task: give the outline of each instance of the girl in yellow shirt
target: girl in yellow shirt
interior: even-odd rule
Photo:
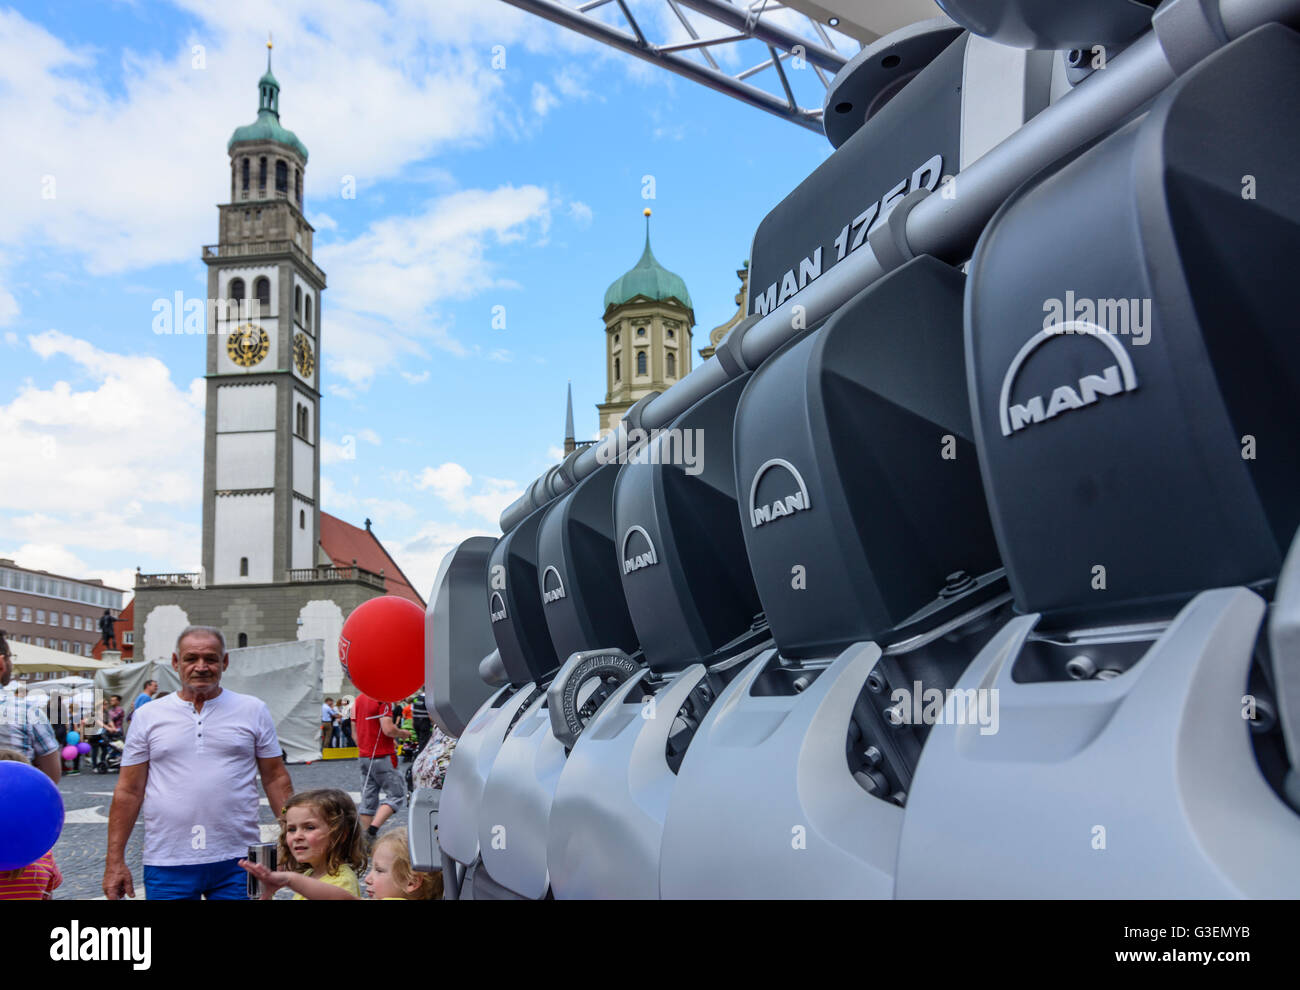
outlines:
[[[284,807],[277,862],[290,865],[293,869],[272,871],[263,865],[241,860],[239,865],[262,882],[262,899],[271,899],[279,888],[287,887],[295,892],[294,900],[315,899],[356,899],[360,897],[358,874],[365,864],[359,821],[355,805],[347,793],[336,789],[318,789],[295,794]]]

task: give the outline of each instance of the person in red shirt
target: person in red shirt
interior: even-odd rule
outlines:
[[[0,900],[42,900],[51,898],[53,890],[62,885],[63,877],[53,859],[52,851],[48,851],[36,861],[21,868],[0,872]],[[0,749],[0,759],[24,763],[28,762],[23,755],[14,750]]]
[[[362,794],[359,809],[361,824],[365,828],[368,842],[373,843],[381,825],[402,806],[406,796],[405,782],[398,772],[394,739],[410,739],[412,733],[395,725],[391,706],[359,693],[353,705],[354,730],[358,746],[360,767],[363,778]],[[381,790],[385,799],[380,803]]]

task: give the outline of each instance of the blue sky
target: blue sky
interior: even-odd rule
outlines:
[[[206,295],[200,246],[216,242],[217,204],[228,196],[228,134],[254,119],[267,30],[273,31],[282,122],[309,147],[305,213],[316,227],[315,258],[330,280],[323,300],[322,509],[358,524],[367,517],[413,581],[425,592],[445,551],[474,532],[494,535],[500,509],[553,460],[562,437],[565,385],[571,378],[579,439],[595,435],[595,404],[604,398],[602,295],[640,257],[644,206],[653,208],[652,239],[659,261],[685,278],[696,307],[695,349],[735,311],[736,273],[761,217],[831,152],[824,138],[490,0],[324,0],[267,5],[239,0],[0,6],[0,116],[10,145],[0,165],[0,452],[7,478],[0,490],[0,554],[31,566],[129,585],[131,571],[191,571],[199,562],[204,337],[155,335],[151,328],[154,300]],[[821,92],[809,69],[797,81],[805,94]],[[497,305],[505,307],[506,329],[490,325]],[[654,199],[641,196],[646,175],[654,176]],[[750,45],[747,65],[764,57]],[[356,198],[341,195],[350,176]]]

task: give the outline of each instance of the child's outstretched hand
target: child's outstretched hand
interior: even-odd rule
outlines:
[[[272,899],[278,890],[288,885],[295,874],[288,871],[271,871],[265,865],[252,862],[248,860],[241,860],[237,863],[260,882],[262,891],[260,900]]]

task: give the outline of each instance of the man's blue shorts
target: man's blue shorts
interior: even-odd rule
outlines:
[[[231,859],[212,863],[172,866],[143,866],[146,900],[184,900],[204,898],[214,900],[247,900],[247,872],[238,865],[239,859]]]

